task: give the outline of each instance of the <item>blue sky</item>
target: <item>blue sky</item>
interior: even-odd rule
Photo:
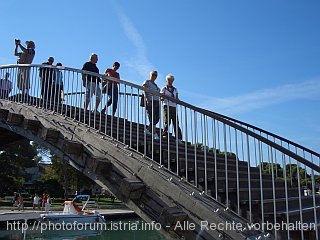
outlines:
[[[17,59],[13,56],[14,39],[33,40],[36,44],[36,56],[33,63],[43,63],[50,55],[67,67],[80,68],[92,52],[98,53],[99,59],[98,66],[101,73],[115,61],[121,62],[120,74],[123,80],[141,84],[148,76],[149,71],[155,69],[159,72],[157,83],[162,87],[165,83],[165,74],[172,73],[175,77],[175,85],[179,90],[181,100],[249,123],[298,143],[320,153],[320,127],[319,123],[320,81],[320,0],[244,0],[240,1],[222,0],[160,0],[134,0],[48,1],[32,0],[27,2],[20,0],[1,1],[0,56],[0,65],[15,63]]]

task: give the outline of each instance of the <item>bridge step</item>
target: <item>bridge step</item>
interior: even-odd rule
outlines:
[[[300,222],[302,225],[302,221],[304,223],[314,223],[315,221],[315,216],[317,217],[316,218],[320,219],[320,206],[316,206],[316,208],[310,207],[305,207],[300,210],[296,208],[294,209],[289,209],[288,212],[284,211],[280,212],[282,211],[276,213],[276,217],[278,222],[287,222],[287,217],[290,224],[291,222],[294,226],[295,225]],[[272,212],[266,212],[265,214],[264,212],[265,220],[266,221],[274,221],[274,213]],[[316,216],[314,213],[315,208],[316,210]],[[300,214],[302,215],[302,219],[301,221]],[[256,218],[262,216],[257,215]]]
[[[277,212],[281,213],[282,212],[286,212],[286,208],[287,206],[290,211],[290,209],[294,209],[301,204],[302,207],[305,208],[312,207],[314,203],[313,200],[313,196],[301,196],[301,198],[297,197],[291,197],[287,199],[286,198],[268,199],[264,199],[263,201],[257,200],[255,200],[251,201],[251,206],[255,208],[257,213],[261,213],[261,208],[260,208],[263,203],[263,208],[265,213],[273,213],[275,206]],[[315,196],[315,205],[320,205],[320,196]],[[240,203],[243,205],[249,206],[249,201],[245,200],[244,200]]]
[[[244,178],[240,179],[239,180],[238,182],[236,178],[228,178],[226,183],[226,178],[218,178],[216,179],[212,177],[208,177],[207,180],[207,184],[209,184],[215,186],[215,181],[217,181],[218,190],[226,188],[228,183],[228,188],[237,188],[238,183],[240,188],[248,188],[250,182],[250,187],[253,188],[259,188],[261,184],[263,188],[272,188],[272,180],[264,180],[261,182],[260,179],[252,179],[248,180],[248,178]],[[275,184],[277,188],[284,188],[284,182],[279,180],[275,180]],[[202,177],[198,176],[198,183],[200,184],[204,183],[204,176]]]
[[[239,188],[239,196],[242,201],[249,201],[249,191],[250,193],[250,197],[251,197],[250,201],[255,200],[261,200],[261,189],[259,188]],[[272,199],[273,197],[273,189],[271,188],[264,188],[263,191],[263,198],[266,199]],[[283,188],[276,188],[275,191],[275,198],[285,198],[285,189]],[[298,197],[299,195],[297,189],[298,188],[287,188],[287,191],[288,197]],[[236,196],[238,190],[235,188],[229,188],[228,190],[229,194],[233,194]],[[225,194],[227,190],[223,189],[219,189],[218,191]]]

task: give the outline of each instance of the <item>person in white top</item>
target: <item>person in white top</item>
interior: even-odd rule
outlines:
[[[33,200],[33,209],[34,211],[37,207],[40,211],[40,205],[39,204],[40,198],[36,192]]]
[[[168,137],[168,129],[171,122],[172,121],[174,128],[175,136],[179,143],[181,143],[182,135],[181,128],[180,130],[179,123],[176,108],[176,103],[171,101],[167,99],[162,99],[163,101],[163,109],[164,127],[162,135],[164,138]],[[178,89],[173,86],[174,76],[170,74],[169,73],[166,77],[166,79],[167,85],[162,88],[160,92],[161,93],[167,96],[177,99],[179,99],[178,94]]]

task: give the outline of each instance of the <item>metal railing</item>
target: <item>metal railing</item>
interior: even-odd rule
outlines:
[[[40,65],[9,65],[0,67],[0,76],[4,76],[8,71],[13,87],[7,97],[5,90],[0,90],[1,101],[16,101],[54,111],[88,125],[88,127],[97,129],[102,133],[128,145],[132,149],[142,154],[161,167],[165,167],[186,181],[198,188],[200,193],[205,193],[248,220],[251,223],[259,223],[263,230],[272,232],[276,238],[280,236],[290,239],[296,236],[304,240],[306,234],[312,233],[315,239],[319,239],[318,230],[320,197],[319,193],[320,175],[320,154],[281,137],[259,128],[214,112],[199,108],[185,102],[176,100],[132,83],[98,74],[65,67],[56,67]],[[153,100],[161,98],[160,105],[164,101],[171,101],[177,104],[175,117],[182,131],[182,142],[173,134],[174,130],[171,123],[168,135],[164,138],[154,139],[156,133],[152,131],[150,137],[144,131],[149,123],[145,109],[140,104],[141,94],[145,91],[153,95]],[[116,111],[113,115],[112,105],[107,108],[106,114],[102,114],[101,110],[110,96],[102,94],[100,106],[95,110],[95,97],[100,95],[101,81],[107,82],[107,90],[111,82],[116,82],[119,91]],[[156,132],[161,136],[164,124],[162,106]],[[87,110],[83,109],[87,94],[93,95]],[[57,84],[57,76],[63,74],[63,87]],[[276,223],[287,227],[275,230]],[[268,229],[268,223],[272,223],[273,228]],[[90,92],[83,86],[91,86]],[[94,79],[93,84],[88,79]],[[111,93],[116,90],[112,88]]]

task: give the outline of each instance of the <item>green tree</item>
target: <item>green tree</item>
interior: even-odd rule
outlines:
[[[42,178],[45,182],[51,180],[55,180],[64,190],[64,198],[67,199],[68,195],[68,189],[74,189],[79,190],[82,188],[89,188],[93,185],[93,181],[77,170],[71,166],[65,161],[55,155],[50,156],[51,162],[51,167],[47,168],[46,172],[42,175]],[[50,193],[50,189],[46,190]]]
[[[0,164],[1,168],[0,175],[0,181],[1,183],[0,188],[0,192],[3,193],[9,191],[14,191],[22,188],[25,181],[25,177],[26,177],[24,169],[30,167],[36,167],[40,159],[37,155],[37,151],[35,146],[28,140],[20,140],[8,145],[2,147],[0,154]]]
[[[309,188],[310,190],[312,187],[312,182],[311,177],[304,168],[300,167],[298,168],[297,164],[287,164],[286,166],[286,170],[287,178],[291,181],[294,186],[297,186],[298,184],[298,175],[299,177],[301,186],[305,186]]]
[[[281,164],[273,164],[266,162],[262,162],[261,165],[259,164],[258,166],[262,166],[262,172],[266,174],[271,174],[273,169],[273,172],[276,178],[280,178],[283,177],[283,170],[280,165]]]

